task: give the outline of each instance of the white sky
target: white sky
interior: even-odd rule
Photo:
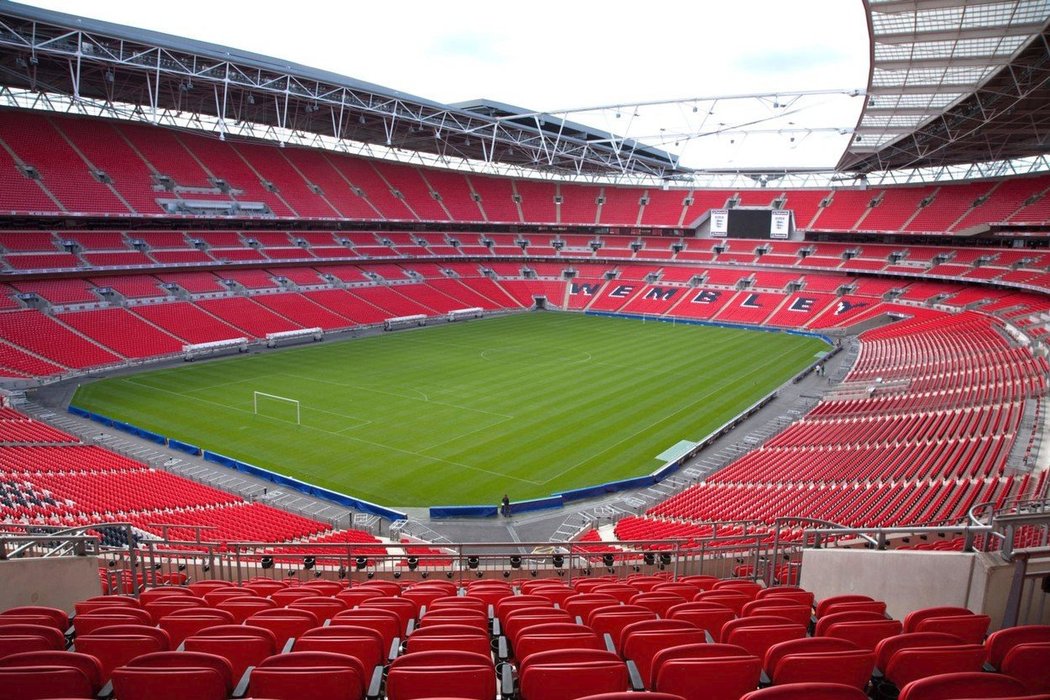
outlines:
[[[173,4],[139,0],[30,0],[27,4],[220,44],[316,67],[444,103],[483,97],[541,112],[659,100],[761,92],[866,88],[870,47],[862,0],[672,0],[639,5],[603,0],[508,2],[497,0],[351,2],[304,0],[294,3],[185,0]],[[642,108],[632,120],[633,110],[578,113],[569,118],[663,147],[682,156],[682,164],[693,167],[833,166],[848,142],[849,135],[784,131],[809,127],[853,128],[863,99],[826,97],[796,102],[790,115],[761,125],[767,134],[730,133],[687,140],[678,134],[704,133],[775,114],[771,104],[748,102],[750,112],[723,101],[712,110]]]

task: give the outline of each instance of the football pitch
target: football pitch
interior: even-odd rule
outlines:
[[[782,334],[547,312],[484,319],[198,363],[89,382],[78,389],[72,404],[307,482],[388,506],[496,504],[505,492],[513,501],[650,473],[665,463],[657,456],[682,441],[698,441],[812,362],[827,346],[818,339]],[[256,413],[255,391],[299,401],[299,425],[295,403],[260,397]]]

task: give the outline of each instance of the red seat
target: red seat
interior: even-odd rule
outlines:
[[[64,611],[53,607],[28,605],[26,606],[16,606],[0,612],[0,618],[11,616],[29,615],[38,616],[47,616],[51,621],[51,625],[62,631],[68,630],[69,626],[69,615]]]
[[[654,591],[646,593],[640,593],[632,597],[628,602],[633,605],[639,605],[651,610],[661,617],[666,617],[667,611],[672,607],[679,604],[687,602],[688,599],[674,593],[662,592]]]
[[[274,633],[279,648],[284,646],[289,639],[300,635],[307,630],[319,625],[321,621],[313,612],[305,610],[294,610],[285,608],[261,611],[246,619],[245,624],[256,626],[268,629]]]
[[[981,672],[963,672],[961,673],[949,673],[918,679],[908,684],[900,691],[899,700],[954,700],[958,698],[999,698],[1022,695],[1027,692],[1023,684],[1017,680],[1006,675]]]
[[[682,696],[666,693],[648,691],[645,692],[604,693],[586,696],[577,700],[686,700]]]
[[[286,606],[290,609],[299,609],[308,610],[315,613],[320,621],[327,620],[342,611],[347,609],[347,603],[339,599],[325,596],[302,597]]]
[[[875,657],[872,651],[860,648],[848,650],[817,652],[789,653],[780,658],[770,678],[774,684],[820,682],[829,682],[843,684],[863,690],[867,685],[872,675]]]
[[[249,693],[256,697],[277,700],[361,700],[365,695],[367,679],[364,668],[360,661],[347,655],[320,651],[304,651],[273,655],[265,659],[252,670],[249,683]]]
[[[418,698],[453,697],[475,700],[494,700],[496,692],[495,669],[491,657],[464,651],[426,651],[397,657],[391,664],[387,677],[387,700],[414,700]]]
[[[228,585],[220,588],[213,588],[204,592],[202,596],[210,607],[214,607],[227,600],[238,598],[255,598],[258,596],[253,596],[244,589]]]
[[[586,620],[591,611],[598,608],[614,605],[618,602],[616,598],[605,594],[595,593],[578,593],[565,599],[561,607],[568,612],[575,618]]]
[[[456,650],[467,651],[485,655],[491,652],[490,641],[487,633],[474,627],[449,624],[417,629],[408,639],[406,645],[406,653],[417,653],[422,651],[443,650]]]
[[[866,700],[868,696],[862,691],[849,686],[830,683],[797,683],[770,687],[751,692],[743,696],[740,700]]]
[[[571,623],[554,623],[530,627],[523,631],[517,640],[514,649],[515,656],[520,659],[537,652],[561,649],[589,649],[606,650],[604,643],[596,633],[588,627]]]
[[[521,609],[508,614],[502,625],[502,631],[513,646],[522,631],[532,626],[557,622],[572,622],[572,617],[565,611],[554,608],[549,608],[534,614],[528,609]]]
[[[321,596],[332,597],[344,590],[344,585],[340,582],[320,580],[315,580],[301,586],[301,588],[314,591],[316,595]]]
[[[883,640],[876,647],[876,667],[884,671],[890,659],[897,651],[907,648],[918,648],[936,646],[948,646],[961,643],[958,638],[948,634],[933,632],[926,632],[922,633],[904,633]]]
[[[868,601],[852,601],[838,602],[824,607],[822,617],[839,613],[852,612],[867,612],[876,613],[881,616],[885,616],[886,610],[886,603],[881,601],[870,600]]]
[[[242,623],[254,614],[261,611],[278,608],[277,603],[267,598],[246,596],[242,596],[223,601],[215,605],[216,609],[225,610],[233,614],[234,618],[237,623]]]
[[[964,643],[973,644],[983,644],[990,622],[989,615],[966,614],[961,615],[933,616],[924,618],[917,622],[913,631],[920,632],[933,631],[951,634],[960,638]]]
[[[966,608],[955,606],[936,606],[927,608],[916,610],[906,615],[903,623],[905,633],[920,631],[916,628],[920,622],[931,617],[938,617],[962,615],[971,615],[975,613]]]
[[[1019,644],[1050,642],[1050,625],[1025,625],[1001,629],[989,635],[985,643],[987,655],[986,661],[994,668],[999,669],[1008,651],[1013,647]]]
[[[686,601],[691,601],[695,595],[704,590],[701,586],[680,580],[680,581],[671,581],[659,583],[652,588],[652,592],[657,592],[672,593],[681,597]]]
[[[611,651],[585,650],[557,650],[538,652],[522,660],[519,666],[519,696],[524,700],[570,700],[591,694],[626,691],[628,687],[628,673],[626,665]]]
[[[801,605],[786,603],[780,603],[774,599],[767,599],[762,601],[753,601],[744,606],[742,613],[744,617],[763,615],[781,617],[793,623],[798,624],[808,629],[811,622],[812,613],[811,608]]]
[[[591,592],[608,595],[625,604],[629,603],[632,598],[640,593],[640,589],[634,586],[623,583],[606,583],[594,588]]]
[[[859,647],[874,651],[880,642],[887,638],[898,635],[902,632],[902,622],[895,620],[886,619],[880,620],[842,622],[830,625],[824,631],[824,636],[847,640]]]
[[[355,657],[361,661],[367,671],[385,663],[389,649],[384,643],[382,636],[376,631],[364,626],[323,626],[308,630],[295,640],[294,651],[330,651]]]
[[[69,666],[76,669],[83,673],[90,683],[93,693],[97,693],[104,684],[103,670],[100,662],[93,656],[77,652],[65,651],[45,650],[47,651],[28,651],[10,655],[0,660],[0,667],[48,666],[59,667]]]
[[[827,613],[828,608],[840,603],[863,602],[871,602],[875,600],[869,596],[857,594],[842,594],[844,595],[833,596],[819,601],[816,605],[815,612],[818,619]]]
[[[261,597],[268,597],[275,593],[286,589],[289,585],[284,582],[267,579],[255,579],[244,584],[243,588],[250,595]]]
[[[1039,643],[1027,643],[1016,645],[1008,651],[1002,663],[1001,672],[1022,681],[1029,693],[1050,693],[1050,641]]]
[[[485,613],[474,610],[466,609],[460,610],[452,608],[430,610],[421,618],[417,628],[422,628],[430,626],[448,624],[465,624],[485,631],[489,630],[489,620]]]
[[[747,603],[751,602],[751,598],[741,592],[730,590],[719,590],[713,589],[709,591],[704,591],[695,596],[694,601],[703,602],[711,602],[718,603],[733,610],[736,615],[742,614],[743,608]]]
[[[112,632],[110,630],[135,627],[130,625],[103,628],[90,635],[76,638],[76,651],[94,656],[99,660],[102,666],[104,678],[108,678],[114,669],[125,665],[134,658],[151,652],[166,651],[170,649],[167,634],[158,628],[141,627],[136,631]]]
[[[736,617],[733,610],[720,604],[700,601],[695,601],[674,606],[667,611],[669,619],[686,621],[701,629],[707,631],[715,642],[721,641],[721,630],[725,624]]]
[[[43,637],[32,635],[12,635],[6,636],[0,635],[0,659],[6,658],[7,656],[27,651],[54,651],[53,645]]]
[[[751,627],[740,627],[733,629],[727,633],[723,631],[723,639],[725,643],[738,645],[744,648],[750,653],[760,658],[764,658],[769,648],[778,643],[795,639],[800,639],[806,636],[806,629],[800,625],[788,624],[780,625],[763,625]]]
[[[240,678],[248,667],[257,665],[264,659],[278,652],[276,639],[272,632],[266,629],[245,625],[223,625],[204,629],[184,641],[184,650],[209,653],[221,656],[229,661],[235,678]]]
[[[369,609],[376,608],[388,610],[397,613],[401,623],[400,634],[404,634],[409,630],[409,626],[416,616],[416,611],[415,606],[411,601],[400,598],[373,598],[364,601],[360,606],[363,609]]]
[[[373,589],[381,591],[385,597],[392,597],[399,596],[402,589],[399,584],[388,580],[370,579],[355,585],[356,587],[366,589]]]
[[[226,624],[234,623],[233,615],[227,611],[208,608],[191,608],[177,611],[159,620],[158,626],[167,632],[172,646],[177,647],[188,637],[206,628]]]
[[[341,591],[334,596],[345,602],[348,607],[356,607],[368,599],[385,597],[383,592],[380,589],[356,587]]]
[[[298,600],[308,598],[316,597],[316,593],[310,590],[293,587],[274,591],[267,596],[276,603],[280,607],[286,607]]]
[[[502,621],[509,614],[513,611],[520,609],[533,608],[553,608],[554,604],[549,600],[540,596],[532,595],[521,595],[508,598],[504,598],[494,605],[495,616]]]
[[[192,688],[194,697],[223,700],[233,692],[235,680],[230,662],[222,656],[202,652],[171,651],[146,654],[133,659],[126,665],[113,671],[113,684],[117,697],[147,700],[178,700],[185,697],[187,688]],[[166,684],[164,671],[170,672]]]
[[[215,580],[206,580],[204,581],[197,581],[189,584],[187,587],[193,595],[200,597],[205,597],[207,593],[218,590],[228,589],[234,587],[229,581]]]
[[[22,637],[27,636],[38,637],[44,639],[50,649],[59,650],[64,649],[66,645],[66,639],[63,632],[50,625],[18,624],[12,624],[0,627],[0,638]]]
[[[384,641],[384,646],[388,651],[396,640],[403,635],[399,630],[400,620],[396,613],[388,610],[356,608],[339,613],[330,621],[330,626],[348,625],[365,627],[374,630],[380,634]]]
[[[643,622],[630,625],[623,630],[621,656],[634,662],[645,687],[652,690],[655,686],[654,661],[657,654],[667,648],[688,644],[698,644],[707,642],[704,631],[682,622],[685,626],[675,629],[648,629],[644,627],[647,623]],[[661,620],[657,622],[679,622],[681,621]]]
[[[86,676],[79,669],[69,666],[21,666],[19,667],[0,667],[0,686],[7,697],[23,700],[34,700],[52,698],[92,698],[94,694],[91,684]]]
[[[980,644],[961,645],[901,649],[892,655],[885,670],[885,678],[900,689],[912,681],[930,676],[946,673],[976,671],[981,671],[984,660],[984,649]]]
[[[832,625],[845,622],[862,621],[877,621],[886,620],[885,616],[879,613],[868,611],[847,611],[827,614],[817,619],[814,629],[814,636],[824,636],[828,628]]]
[[[762,661],[736,645],[715,644],[690,644],[666,648],[655,655],[652,668],[653,685],[658,691],[677,694],[689,700],[737,700],[744,694],[758,686],[761,673]]]
[[[177,586],[161,586],[143,590],[139,595],[139,603],[143,606],[169,596],[186,596],[195,597],[190,589]]]
[[[102,609],[78,615],[73,620],[73,626],[77,635],[89,634],[102,627],[123,624],[139,624],[149,626],[155,624],[147,611],[136,608],[115,608]]]
[[[487,615],[488,611],[489,603],[482,598],[471,595],[466,596],[446,595],[433,600],[427,607],[428,612],[442,610],[470,610],[483,613]]]

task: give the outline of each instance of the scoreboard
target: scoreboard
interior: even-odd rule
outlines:
[[[757,239],[786,239],[790,237],[792,212],[788,210],[779,210],[744,208],[734,208],[730,209],[713,209],[710,213],[711,235],[717,237]]]

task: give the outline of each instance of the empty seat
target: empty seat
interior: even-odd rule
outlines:
[[[26,605],[28,606],[16,606],[0,612],[0,618],[11,616],[18,616],[27,615],[39,617],[46,617],[51,621],[51,625],[62,631],[69,629],[69,616],[65,611],[55,608],[43,606]]]
[[[308,630],[295,640],[294,651],[329,651],[353,656],[361,661],[365,668],[366,672],[385,662],[389,649],[384,644],[383,638],[377,631],[364,627],[348,626],[322,626]]]
[[[1027,694],[1024,686],[1020,681],[1005,675],[980,672],[964,672],[962,673],[947,673],[915,680],[902,688],[898,700],[954,700],[958,698],[1000,698]]]
[[[519,666],[519,696],[524,700],[571,700],[591,694],[626,691],[628,687],[628,673],[626,665],[613,652],[583,649],[579,650],[557,650],[538,652],[522,660]]]
[[[647,593],[640,593],[634,596],[629,600],[629,604],[642,606],[651,610],[661,617],[665,617],[669,609],[676,605],[687,602],[687,599],[677,594],[668,592],[659,592],[655,590]]]
[[[677,623],[684,626],[677,628],[646,628],[647,623],[634,623],[623,630],[621,656],[634,662],[645,687],[650,689],[654,688],[653,662],[657,654],[665,649],[686,644],[698,644],[707,642],[705,632],[685,622],[669,620],[658,620],[662,623]]]
[[[226,624],[232,624],[234,620],[233,615],[227,611],[208,608],[190,608],[176,611],[159,620],[158,626],[169,634],[171,646],[177,647],[188,637],[206,628]]]
[[[936,646],[949,646],[961,643],[959,639],[951,635],[933,632],[926,632],[922,633],[904,633],[883,640],[876,646],[876,667],[884,671],[890,659],[897,651],[907,648],[916,648]]]
[[[441,650],[455,650],[468,651],[484,655],[491,652],[488,633],[475,627],[450,624],[432,626],[415,630],[406,643],[406,653],[417,653],[422,651]]]
[[[589,649],[606,650],[605,645],[601,638],[589,627],[572,623],[552,623],[530,627],[523,631],[516,641],[513,653],[519,658],[524,658],[536,652],[560,649]]]
[[[882,614],[870,611],[846,611],[827,614],[817,619],[814,629],[815,636],[824,636],[827,629],[831,626],[839,623],[857,621],[879,621],[887,619]]]
[[[347,655],[320,651],[303,651],[269,656],[251,671],[248,689],[252,696],[277,700],[360,700],[365,696],[367,678],[361,661]]]
[[[971,615],[975,613],[966,608],[955,606],[936,606],[913,611],[905,616],[903,623],[905,633],[920,631],[917,628],[918,624],[924,620],[931,617],[938,617],[962,615]]]
[[[823,630],[824,636],[842,639],[849,641],[860,647],[874,651],[882,640],[900,634],[902,630],[902,623],[896,620],[887,619],[883,620],[853,621],[832,624]]]
[[[984,648],[980,645],[960,645],[951,646],[908,648],[899,650],[891,656],[884,673],[887,680],[895,685],[900,689],[912,681],[920,678],[947,673],[974,671],[981,671],[984,659]]]
[[[87,677],[79,670],[70,666],[19,666],[17,667],[0,667],[0,684],[5,696],[22,700],[33,700],[49,698],[93,698],[92,687]]]
[[[104,684],[103,670],[100,662],[94,657],[87,654],[65,651],[45,650],[47,651],[28,651],[10,655],[0,660],[0,667],[50,666],[55,667],[72,667],[83,673],[90,683],[92,693],[98,693]]]
[[[738,700],[740,696],[758,687],[762,666],[762,660],[748,653],[743,648],[733,645],[714,643],[680,645],[662,650],[654,656],[652,670],[653,686],[656,690],[680,695],[688,700]]]
[[[204,629],[187,638],[184,643],[184,650],[210,653],[221,656],[229,661],[235,678],[241,677],[247,668],[259,664],[266,658],[277,653],[279,649],[274,635],[270,630],[247,625],[222,625]]]
[[[869,596],[857,594],[844,594],[842,595],[834,596],[821,600],[816,604],[815,613],[818,618],[826,614],[829,607],[833,606],[840,603],[859,602],[872,602],[874,599]]]
[[[717,642],[721,640],[721,630],[725,624],[736,617],[733,610],[718,603],[696,601],[675,605],[666,612],[669,619],[686,621],[701,629],[705,630],[711,637],[713,641]]]
[[[987,655],[986,662],[998,670],[1010,648],[1020,644],[1050,642],[1050,625],[1026,625],[1001,629],[989,635],[985,643]]]
[[[306,610],[295,610],[287,608],[265,610],[254,614],[245,621],[246,624],[267,629],[274,633],[279,648],[283,647],[290,638],[298,636],[307,630],[319,625],[321,621],[313,612]]]
[[[991,618],[987,615],[965,614],[961,615],[932,616],[923,618],[915,624],[913,631],[917,632],[934,631],[951,634],[960,638],[963,642],[973,644],[983,644]]]
[[[470,700],[494,700],[496,694],[495,669],[491,657],[465,651],[426,651],[397,657],[391,664],[387,677],[387,700],[414,700],[418,698],[443,697],[455,697]]]
[[[122,700],[180,700],[186,696],[188,689],[192,689],[193,697],[203,700],[224,700],[233,692],[234,682],[232,668],[229,662],[221,656],[198,652],[157,652],[138,657],[113,672],[113,686],[116,696]]]
[[[170,645],[167,633],[158,628],[126,625],[98,629],[92,634],[78,637],[76,641],[76,651],[88,654],[97,658],[102,665],[104,678],[108,678],[115,668],[125,665],[134,658],[149,653],[170,650]]]
[[[827,683],[797,683],[770,687],[751,692],[743,696],[740,700],[866,700],[868,696],[862,691],[846,685]]]
[[[1002,663],[1001,672],[1022,681],[1029,693],[1050,693],[1050,641],[1040,643],[1028,643],[1016,645],[1008,651]]]

